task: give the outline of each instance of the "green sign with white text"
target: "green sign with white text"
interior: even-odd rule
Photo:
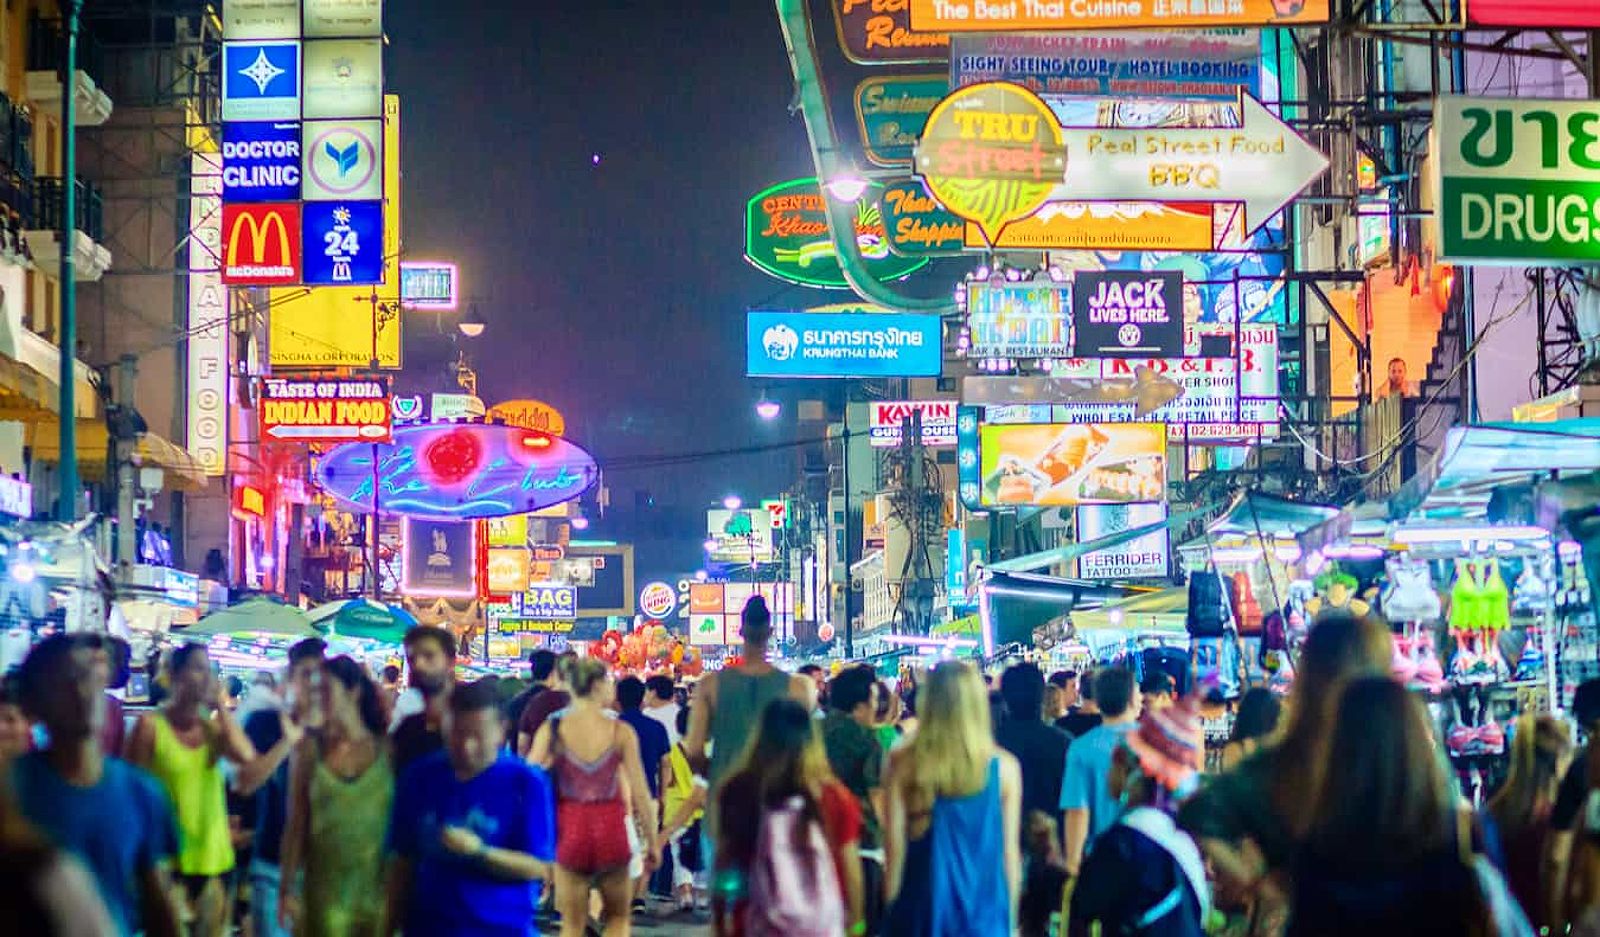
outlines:
[[[775,277],[795,284],[827,288],[847,288],[828,229],[824,194],[815,177],[777,184],[755,195],[748,201],[745,222],[745,256],[752,264]],[[925,257],[904,257],[891,253],[881,212],[870,190],[856,202],[852,214],[857,244],[870,275],[880,283],[901,279],[928,263]]]
[[[1442,96],[1435,111],[1434,150],[1439,159],[1439,228],[1442,260],[1511,265],[1562,265],[1600,261],[1600,101],[1515,99]]]

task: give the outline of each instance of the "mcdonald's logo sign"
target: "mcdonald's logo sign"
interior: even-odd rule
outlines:
[[[302,260],[301,205],[297,203],[268,203],[264,204],[225,204],[223,208],[222,266],[221,273],[223,282],[236,285],[292,285],[301,282]]]

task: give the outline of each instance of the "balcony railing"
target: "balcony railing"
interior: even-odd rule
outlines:
[[[30,16],[27,55],[27,71],[51,71],[59,73],[65,62],[65,47],[64,34],[59,20],[42,18],[36,13]],[[97,40],[87,30],[79,30],[76,66],[98,84],[104,73],[102,68],[103,52]]]
[[[58,230],[62,229],[64,192],[63,180],[59,177],[39,176],[33,182],[33,216],[31,228],[37,230]],[[80,177],[76,182],[75,228],[97,242],[103,241],[103,203],[100,189]]]

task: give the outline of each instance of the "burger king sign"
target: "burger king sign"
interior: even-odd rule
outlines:
[[[677,592],[669,583],[661,581],[651,581],[641,589],[638,606],[642,614],[647,618],[660,621],[668,619],[675,609],[677,602]]]

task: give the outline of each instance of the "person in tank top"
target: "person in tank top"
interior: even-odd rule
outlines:
[[[168,663],[172,693],[161,708],[143,716],[127,741],[127,761],[152,773],[169,795],[178,826],[177,877],[188,901],[192,936],[207,937],[223,933],[226,899],[224,876],[234,868],[235,858],[229,827],[222,762],[223,758],[254,772],[258,753],[223,702],[223,690],[203,644],[186,644],[172,650]]]
[[[806,677],[785,673],[766,661],[772,633],[771,614],[763,596],[752,596],[741,611],[743,648],[741,664],[725,668],[702,679],[696,689],[688,732],[682,745],[692,768],[704,771],[710,789],[705,826],[707,845],[716,842],[717,787],[740,764],[767,703],[788,698],[814,709],[816,692],[814,683]]]
[[[297,747],[291,767],[289,815],[285,831],[281,865],[281,918],[284,928],[304,937],[377,937],[381,932],[384,908],[383,843],[394,793],[394,774],[384,741],[386,722],[379,690],[357,661],[343,655],[327,662],[322,686],[325,726],[320,738],[307,738]]]

